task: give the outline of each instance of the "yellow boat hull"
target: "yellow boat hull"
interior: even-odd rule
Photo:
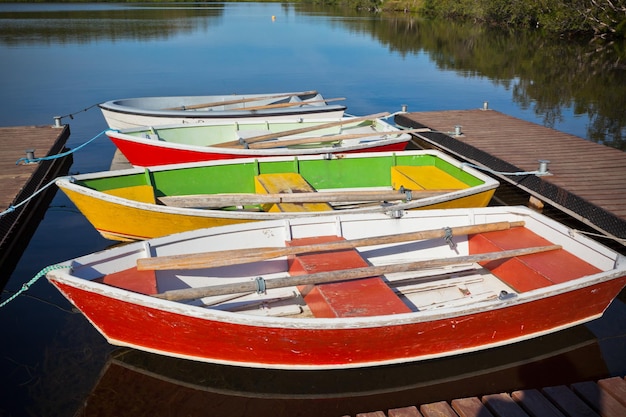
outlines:
[[[102,236],[108,239],[122,241],[130,241],[148,239],[191,230],[257,221],[256,219],[237,219],[213,216],[207,217],[190,214],[168,213],[159,210],[160,205],[155,205],[151,211],[143,208],[114,203],[68,189],[64,189],[64,191],[75,205]],[[487,205],[493,196],[495,190],[489,190],[484,192],[436,204],[420,207],[419,209],[483,207]],[[285,213],[273,213],[277,216],[270,218],[277,218]]]

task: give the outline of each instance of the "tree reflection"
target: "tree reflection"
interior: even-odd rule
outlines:
[[[353,30],[371,34],[392,50],[403,55],[425,53],[443,70],[449,70],[466,77],[480,76],[485,77],[511,91],[513,101],[525,109],[532,109],[548,128],[563,120],[563,113],[571,110],[576,115],[585,115],[591,121],[587,127],[587,139],[602,144],[626,151],[626,81],[625,46],[612,43],[586,43],[555,38],[539,31],[509,31],[477,25],[455,23],[450,21],[430,21],[404,15],[371,19],[346,19],[341,21]],[[302,6],[297,11],[304,13],[320,13]]]

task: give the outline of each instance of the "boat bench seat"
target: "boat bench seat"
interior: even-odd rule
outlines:
[[[470,186],[435,166],[393,166],[391,169],[391,182],[393,189],[397,190],[403,187],[410,190],[425,190],[448,189],[462,189],[469,188]]]
[[[557,250],[500,260],[480,263],[517,292],[524,292],[576,279],[591,274],[601,272],[599,269],[564,250]],[[518,249],[535,246],[552,245],[549,241],[526,228],[519,227],[506,230],[477,234],[469,236],[469,246],[470,254],[476,254],[495,251]]]
[[[144,271],[140,271],[135,268],[131,268],[96,279],[94,281],[103,283],[115,287],[147,295],[153,295],[158,293],[156,275],[155,271],[148,270]]]
[[[140,202],[148,203],[152,204],[156,204],[156,199],[154,189],[152,185],[138,185],[136,186],[132,186],[114,189],[103,191],[104,193],[115,196]]]
[[[272,194],[287,193],[310,192],[315,192],[315,190],[299,173],[276,173],[274,174],[260,174],[255,177],[255,192],[258,194]],[[327,211],[332,210],[332,206],[326,203],[281,203],[277,204],[267,204],[262,206],[262,209],[267,212],[302,212]]]
[[[347,317],[358,317],[405,313],[412,311],[387,284],[381,277],[368,278],[298,287],[307,305],[315,317],[322,318]],[[289,258],[289,271],[292,276],[368,266],[366,262],[354,248],[331,252],[299,254]],[[286,244],[295,246],[329,242],[344,239],[337,236],[320,236],[308,238],[294,239]]]

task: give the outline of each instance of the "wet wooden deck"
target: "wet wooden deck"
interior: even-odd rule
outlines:
[[[416,112],[397,115],[395,120],[398,125],[414,128],[428,128],[432,131],[416,134],[419,144],[441,149],[466,162],[490,169],[500,181],[510,183],[534,197],[564,212],[599,232],[626,244],[626,225],[626,152],[588,141],[578,137],[509,116],[493,110],[474,109],[476,110]],[[506,175],[501,173],[540,171],[542,159],[550,162],[545,164],[549,175]],[[461,135],[457,135],[456,126],[460,126]]]
[[[621,377],[612,377],[596,381],[588,381],[576,383],[567,386],[563,385],[544,388],[540,390],[535,389],[485,395],[481,397],[471,397],[414,406],[391,409],[386,412],[378,411],[357,414],[356,417],[621,417],[626,416],[626,380]]]
[[[63,153],[65,144],[70,135],[69,125],[59,127],[44,126],[0,127],[0,142],[2,149],[0,156],[0,211],[4,211],[21,203],[56,177],[67,173],[72,161],[71,156],[59,159],[27,164],[17,161],[27,157],[27,151],[32,150],[35,158]],[[4,285],[37,227],[56,191],[56,186],[49,187],[27,203],[0,217],[0,286]]]

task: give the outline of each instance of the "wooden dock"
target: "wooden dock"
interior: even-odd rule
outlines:
[[[568,386],[563,385],[544,388],[540,390],[535,389],[485,395],[480,398],[474,397],[455,399],[449,402],[443,401],[428,404],[391,409],[386,412],[380,411],[360,413],[355,417],[621,417],[626,416],[626,380],[621,377],[611,377],[596,382],[590,381],[575,383]]]
[[[4,211],[26,200],[56,177],[67,173],[72,162],[71,156],[34,163],[16,163],[27,156],[27,152],[31,152],[34,158],[56,155],[63,152],[65,144],[70,134],[69,124],[61,127],[47,126],[0,127],[0,143],[3,150],[0,157],[0,211]],[[57,190],[55,186],[48,188],[29,201],[0,217],[0,287],[4,286],[10,276]]]
[[[531,196],[564,212],[601,233],[626,246],[626,152],[588,141],[581,138],[525,121],[491,110],[476,109],[458,111],[416,112],[397,115],[395,120],[398,125],[413,128],[423,128],[427,131],[416,134],[419,146],[438,148],[466,162],[489,169],[503,183],[507,182],[526,192]],[[547,171],[546,175],[507,175],[502,173]]]

